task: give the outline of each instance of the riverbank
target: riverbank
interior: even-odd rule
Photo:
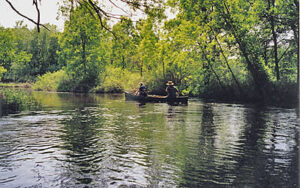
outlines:
[[[32,88],[33,85],[30,83],[1,83],[0,81],[0,87],[3,88]]]
[[[202,99],[206,101],[210,101],[230,103],[251,104],[260,105],[264,105],[280,107],[289,108],[293,108],[297,107],[298,102],[296,93],[296,85],[290,85],[278,85],[274,86],[266,92],[268,94],[264,96],[259,95],[254,92],[248,92],[252,89],[244,87],[244,91],[249,91],[242,95],[237,89],[232,87],[225,90],[220,88],[211,88],[201,93],[195,94],[188,94],[189,97],[193,97]],[[64,91],[62,92],[79,93],[101,93],[105,94],[118,93],[124,93],[124,89],[120,88],[120,87],[116,89],[116,85],[104,86],[99,86],[93,89],[86,91],[82,90]],[[54,89],[52,90],[43,90],[39,88],[38,89],[34,87],[34,84],[28,83],[0,83],[0,88],[20,88],[36,90],[36,91],[61,92]],[[161,89],[161,90],[153,91],[149,90],[149,94],[166,95],[165,91]]]

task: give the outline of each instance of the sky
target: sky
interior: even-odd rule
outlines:
[[[42,0],[39,5],[41,16],[41,23],[44,24],[49,23],[57,26],[57,30],[63,31],[64,24],[64,20],[62,17],[58,17],[58,13],[59,3],[63,0]],[[12,10],[8,3],[4,0],[0,0],[0,26],[6,27],[14,27],[17,21],[23,20],[26,25],[31,29],[36,27],[36,25],[22,17]],[[144,17],[143,13],[139,12],[133,13],[128,6],[127,7],[124,3],[120,5],[121,1],[112,1],[118,5],[116,6],[122,7],[122,10],[114,6],[107,0],[99,0],[103,8],[107,11],[117,15],[123,15],[130,16],[133,20],[137,20],[142,17]],[[37,13],[35,8],[32,4],[32,0],[10,0],[17,10],[28,17],[32,18],[35,21],[37,17]],[[169,18],[175,17],[175,14],[170,13],[170,10],[165,10]],[[111,23],[115,23],[116,20],[112,20]],[[125,9],[126,13],[123,11]]]
[[[59,5],[57,4],[63,0],[42,0],[39,5],[41,16],[41,24],[50,23],[56,25],[59,30],[63,31],[64,22],[62,17],[58,17],[58,11]],[[0,26],[9,27],[13,27],[16,25],[16,21],[24,20],[24,24],[28,25],[29,28],[34,28],[35,26],[34,24],[22,17],[12,10],[8,3],[4,0],[0,0]],[[32,4],[32,0],[10,0],[17,10],[28,17],[33,18],[35,21],[37,17],[36,9]],[[115,7],[107,0],[100,0],[105,9],[106,10],[115,14],[120,15],[125,15],[129,16],[129,14],[124,13],[122,10]],[[129,8],[123,8],[126,7],[124,4],[117,4],[122,1],[114,1],[117,5],[128,12]],[[137,13],[131,18],[141,18],[141,13]]]
[[[41,3],[40,7],[41,17],[41,23],[49,23],[53,24],[57,26],[60,31],[61,29],[62,31],[64,22],[62,18],[58,19],[57,21],[58,4],[57,4],[59,0],[42,0]],[[20,16],[10,8],[10,7],[5,0],[0,0],[0,26],[7,27],[14,27],[16,22],[17,21],[24,20],[24,23],[30,28],[34,28],[35,26],[34,24],[28,21],[24,18]],[[11,0],[11,1],[17,10],[18,10],[23,14],[27,16],[36,20],[37,16],[37,14],[35,8],[32,4],[32,0]]]

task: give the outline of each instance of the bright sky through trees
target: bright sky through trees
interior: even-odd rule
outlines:
[[[59,2],[59,0],[43,0],[40,6],[41,14],[41,23],[50,23],[58,26],[58,29],[62,30],[63,28],[63,20],[61,17],[58,21],[56,18],[57,18],[58,6],[57,2]],[[28,25],[31,29],[32,28],[36,26],[32,23],[26,20],[11,9],[9,5],[3,0],[1,0],[0,3],[0,25],[6,27],[14,27],[16,22],[17,21],[24,20],[24,23]],[[32,0],[16,0],[12,1],[13,4],[16,8],[18,10],[27,16],[36,19],[37,16],[36,11],[34,6],[32,6]]]
[[[48,23],[52,24],[57,25],[59,30],[63,30],[64,24],[64,19],[58,15],[59,3],[63,2],[60,0],[42,0],[39,6],[41,14],[41,23],[44,24]],[[0,0],[0,26],[9,27],[14,27],[17,21],[24,20],[24,23],[28,25],[29,29],[35,27],[35,25],[19,15],[14,11],[11,8],[5,0]],[[140,11],[133,13],[124,3],[120,4],[121,2],[116,1],[114,5],[107,0],[99,1],[101,2],[105,10],[117,16],[123,15],[131,17],[134,21],[140,18],[142,14]],[[35,20],[37,16],[35,8],[32,4],[32,0],[15,0],[11,1],[15,8],[23,14]],[[112,20],[112,24],[116,22],[116,20]]]
[[[131,83],[135,88],[141,80],[147,84],[149,89],[163,93],[166,80],[172,80],[183,93],[198,96],[206,95],[210,97],[234,98],[247,99],[254,101],[268,99],[270,103],[296,98],[296,88],[299,84],[298,68],[299,30],[298,17],[299,13],[298,0],[275,0],[254,0],[250,2],[246,0],[203,0],[199,1],[191,0],[168,0],[165,5],[166,0],[67,0],[0,0],[0,25],[5,26],[0,28],[0,69],[3,74],[2,81],[29,81],[34,82],[46,73],[48,77],[43,77],[41,83],[48,87],[49,80],[53,80],[53,75],[61,74],[62,79],[55,82],[56,86],[60,86],[59,91],[73,91],[88,92],[97,88],[99,92],[118,91],[128,87],[120,83],[124,80],[128,82],[129,78],[121,79],[120,75],[125,74],[132,77]],[[24,18],[18,15],[18,11],[27,16],[35,25],[26,21],[27,27],[6,28],[15,26],[15,22]],[[32,3],[36,6],[38,1],[42,20],[37,19],[36,11]],[[56,2],[60,3],[63,16],[56,22],[59,6]],[[49,31],[38,26],[49,23]],[[168,10],[176,10],[172,20]],[[144,11],[147,16],[142,16],[141,12],[133,12],[137,9]],[[135,81],[136,74],[141,78]],[[58,32],[53,24],[58,25]],[[122,14],[130,19],[120,17]],[[121,4],[125,2],[128,6]]]

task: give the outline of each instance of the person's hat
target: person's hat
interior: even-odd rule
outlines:
[[[175,84],[171,81],[169,81],[165,84],[169,86],[173,85]]]
[[[141,83],[140,81],[140,85],[143,85],[142,81]]]

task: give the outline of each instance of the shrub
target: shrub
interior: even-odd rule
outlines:
[[[101,93],[117,93],[124,92],[124,90],[132,90],[136,89],[141,81],[141,78],[139,74],[130,72],[128,70],[124,70],[120,68],[116,68],[111,66],[108,66],[105,72],[101,74],[99,83],[100,82],[93,90],[92,88],[92,92]]]
[[[5,72],[7,72],[7,70],[2,66],[0,66],[0,81],[2,77]]]
[[[33,86],[34,91],[35,90],[48,91],[69,91],[72,87],[68,86],[72,83],[67,75],[64,70],[62,70],[52,73],[47,73],[43,75],[38,77],[37,80]]]

